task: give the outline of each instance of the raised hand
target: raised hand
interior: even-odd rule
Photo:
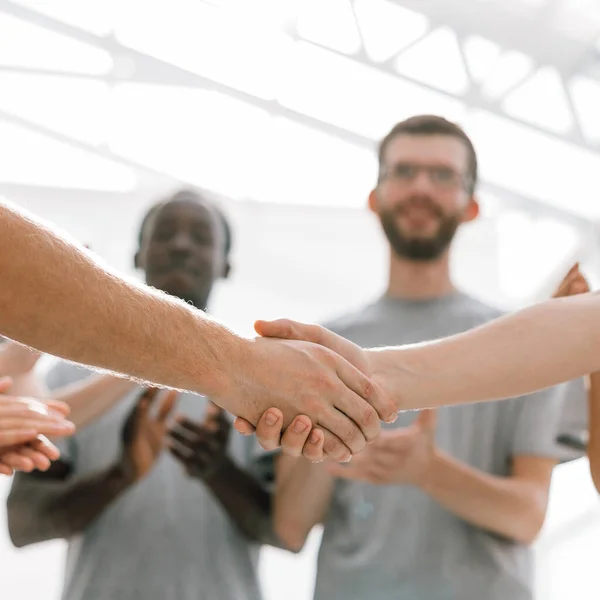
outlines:
[[[555,298],[566,297],[586,293],[590,291],[590,287],[586,279],[581,273],[579,269],[579,264],[575,264],[569,271],[559,285],[552,297]]]
[[[169,448],[172,454],[179,460],[189,476],[198,478],[206,481],[228,462],[227,449],[231,426],[224,410],[209,401],[204,419],[200,422],[196,422],[184,417],[179,417],[175,426],[169,430]]]
[[[43,402],[30,398],[18,397],[6,395],[10,388],[12,381],[8,378],[3,378],[0,382],[0,450],[17,446],[24,443],[31,442],[36,439],[38,435],[44,435],[58,437],[72,435],[75,429],[74,425],[65,419],[68,409],[61,402],[47,405]]]
[[[157,388],[148,388],[142,392],[135,406],[131,412],[123,427],[122,434],[123,451],[120,464],[127,478],[134,482],[141,480],[150,472],[166,445],[166,436],[168,429],[168,420],[173,410],[178,393],[174,391],[165,392],[163,396]],[[155,416],[151,414],[151,410],[159,395],[162,396]]]
[[[406,428],[382,432],[379,437],[348,465],[331,464],[327,467],[331,474],[341,478],[375,484],[409,484],[418,485],[426,479],[436,451],[435,440],[436,414],[434,410],[421,411],[413,424]]]

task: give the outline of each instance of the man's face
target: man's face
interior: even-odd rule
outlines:
[[[145,270],[146,280],[148,284],[169,294],[191,302],[198,308],[205,308],[215,279],[225,276],[226,270],[224,228],[218,217],[210,207],[194,200],[178,200],[166,204],[147,224],[143,236],[142,245],[137,257],[137,266]]]
[[[386,150],[372,208],[378,214],[388,241],[397,255],[415,261],[428,261],[437,259],[449,246],[460,223],[470,220],[477,211],[468,211],[476,203],[469,190],[468,153],[466,145],[459,139],[445,135],[399,135],[391,140]]]

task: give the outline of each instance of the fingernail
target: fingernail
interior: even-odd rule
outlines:
[[[350,454],[348,455],[339,461],[339,462],[343,463],[347,463],[351,461],[352,457],[352,455]]]
[[[398,416],[398,414],[399,413],[395,412],[391,414],[386,420],[387,423],[393,423],[397,420]]]
[[[301,420],[297,420],[295,423],[294,427],[294,431],[299,434],[305,432],[308,427],[306,423]]]
[[[265,416],[265,421],[267,425],[272,426],[276,424],[278,420],[278,419],[277,415],[272,412],[268,411],[266,417]]]
[[[309,438],[309,442],[313,444],[317,444],[319,441],[320,436],[318,434],[316,431],[313,431],[310,436]]]

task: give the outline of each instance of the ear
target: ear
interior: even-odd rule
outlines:
[[[480,211],[480,207],[477,198],[473,194],[470,198],[462,219],[462,222],[465,223],[470,222],[476,219],[479,215]]]
[[[134,267],[137,269],[143,269],[142,259],[141,256],[141,252],[138,250],[134,256]]]
[[[377,191],[378,190],[374,189],[370,192],[368,199],[368,206],[369,210],[375,214],[378,214],[378,206]]]
[[[223,272],[221,277],[222,279],[226,279],[229,277],[231,270],[231,264],[228,262],[230,261],[226,261],[223,268]]]

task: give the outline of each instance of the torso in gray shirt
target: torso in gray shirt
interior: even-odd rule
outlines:
[[[439,505],[415,487],[398,485],[378,486],[338,480],[330,511],[326,520],[318,564],[315,600],[486,600],[523,600],[532,598],[532,553],[530,548],[501,538],[468,524]],[[439,409],[436,437],[439,447],[456,458],[480,470],[499,476],[510,475],[511,457],[517,455],[560,456],[555,441],[561,415],[565,385],[524,398]],[[414,343],[462,332],[499,316],[498,312],[463,294],[456,294],[444,298],[423,302],[382,299],[359,312],[327,326],[362,346],[371,347]],[[416,413],[402,413],[393,427],[402,427],[411,423]]]
[[[79,537],[69,540],[66,577],[63,600],[260,600],[256,573],[258,546],[248,542],[205,486],[199,480],[187,478],[180,465],[168,452],[164,452],[148,477],[122,494]],[[73,461],[75,478],[102,470],[116,461],[120,451],[121,428],[136,400],[137,391],[128,396],[99,420],[79,432],[68,444],[66,457]],[[229,454],[237,464],[248,469],[259,477],[268,477],[268,457],[261,454],[254,439],[243,437],[231,430]],[[60,363],[49,373],[48,382],[53,389],[88,376],[86,371],[65,363]],[[198,396],[180,394],[175,410],[197,420],[204,416],[206,400]]]

